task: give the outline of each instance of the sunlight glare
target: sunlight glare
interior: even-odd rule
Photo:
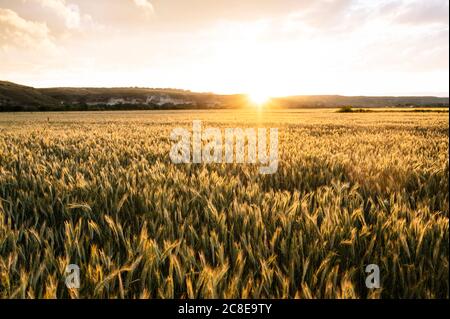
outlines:
[[[263,92],[253,92],[247,94],[250,101],[256,105],[256,106],[260,107],[262,106],[269,101],[270,97],[266,94]]]

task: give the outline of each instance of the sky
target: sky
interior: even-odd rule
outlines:
[[[266,94],[272,96],[325,94],[358,95],[426,95],[449,96],[449,0],[183,0],[0,0],[0,79],[37,87],[71,86],[80,87],[147,87],[187,89],[200,92]]]

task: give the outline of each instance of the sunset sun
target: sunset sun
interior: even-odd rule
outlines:
[[[265,104],[270,100],[270,96],[269,96],[264,92],[251,92],[247,94],[249,100],[254,104],[259,107],[263,106]]]

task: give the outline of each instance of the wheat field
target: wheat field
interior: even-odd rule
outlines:
[[[449,298],[449,209],[448,178],[449,124],[448,113],[379,112],[345,114],[330,110],[301,110],[297,111],[185,111],[0,114],[0,298]],[[190,127],[193,120],[202,120],[205,126],[225,127],[275,127],[279,129],[279,168],[274,175],[259,175],[257,166],[249,164],[172,164],[169,159],[170,131],[175,127]],[[81,272],[81,289],[69,289],[64,285],[65,269],[68,264],[78,264]],[[365,285],[367,264],[377,264],[380,268],[381,289],[368,289]]]

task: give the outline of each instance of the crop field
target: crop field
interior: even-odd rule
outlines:
[[[0,113],[0,298],[449,298],[449,122],[448,113],[393,112],[339,113],[334,110],[244,111],[211,111],[94,112],[76,113]],[[254,164],[173,164],[169,157],[171,145],[170,133],[175,127],[192,128],[192,120],[201,120],[205,127],[252,127],[279,128],[279,164],[276,174],[262,176]],[[65,284],[65,269],[70,263],[80,266],[80,289],[68,289]],[[380,289],[367,289],[365,266],[376,263],[380,270]]]

